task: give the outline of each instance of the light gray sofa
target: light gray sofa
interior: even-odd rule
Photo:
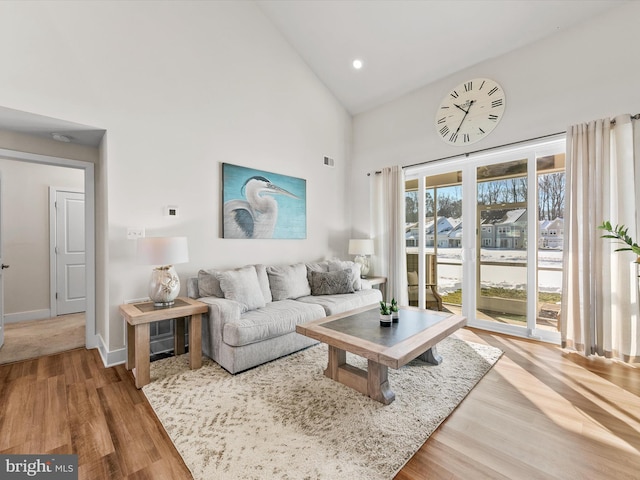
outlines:
[[[203,316],[202,348],[203,353],[234,374],[319,343],[295,332],[296,325],[363,306],[376,304],[382,300],[381,292],[367,284],[366,280],[360,279],[359,265],[353,262],[327,261],[326,262],[277,266],[251,265],[232,270],[200,270],[197,277],[190,277],[187,282],[187,295],[208,304],[209,312]]]

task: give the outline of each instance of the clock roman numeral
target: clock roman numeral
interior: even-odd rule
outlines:
[[[463,142],[465,143],[469,141],[470,139],[470,138],[469,134],[463,134]]]
[[[449,127],[445,125],[444,127],[439,130],[440,134],[444,137],[448,134],[449,130]]]
[[[482,128],[478,127],[481,134],[485,134],[486,133]]]
[[[468,92],[472,90],[473,88],[472,81],[470,81],[464,84],[465,92]]]
[[[479,90],[483,90],[482,89],[485,83],[485,81],[483,80],[479,88]]]
[[[441,117],[443,118],[438,119],[437,124],[440,124],[445,123],[446,119],[446,117]]]
[[[453,98],[458,98],[459,96],[460,95],[456,92],[458,91],[453,90],[450,94]]]
[[[493,114],[490,114],[488,117],[489,120],[496,121],[498,120],[498,116]]]
[[[499,107],[503,105],[503,99],[499,99],[492,101],[491,105],[493,109],[494,108]]]
[[[458,137],[458,133],[454,132],[455,133],[452,133],[449,139],[450,142],[457,142]]]
[[[499,90],[498,87],[495,87],[491,89],[488,93],[488,95],[492,95],[498,91]]]

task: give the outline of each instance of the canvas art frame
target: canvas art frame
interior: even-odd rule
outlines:
[[[307,234],[306,223],[306,179],[226,163],[222,163],[222,236],[226,239],[306,239]]]

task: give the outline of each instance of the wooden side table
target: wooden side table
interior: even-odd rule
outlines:
[[[150,382],[150,334],[149,323],[157,321],[175,319],[174,354],[183,354],[185,350],[185,319],[190,319],[190,337],[189,360],[191,369],[199,369],[202,363],[201,342],[201,315],[208,311],[207,304],[185,297],[178,297],[173,305],[169,307],[155,307],[153,302],[120,305],[119,310],[127,322],[127,357],[126,366],[127,370],[133,369],[136,387],[140,388]]]
[[[386,284],[387,278],[382,276],[370,276],[362,279],[362,280],[368,282],[371,287],[378,286],[382,293],[383,298],[386,302]]]

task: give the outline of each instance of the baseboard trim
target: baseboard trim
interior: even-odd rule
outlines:
[[[101,335],[98,334],[98,343],[97,347],[104,365],[107,368],[115,366],[121,364],[125,363],[127,355],[126,347],[113,351],[109,351]]]
[[[4,319],[5,324],[40,320],[47,319],[51,318],[51,313],[50,309],[41,309],[39,310],[35,310],[15,313],[5,314]]]

